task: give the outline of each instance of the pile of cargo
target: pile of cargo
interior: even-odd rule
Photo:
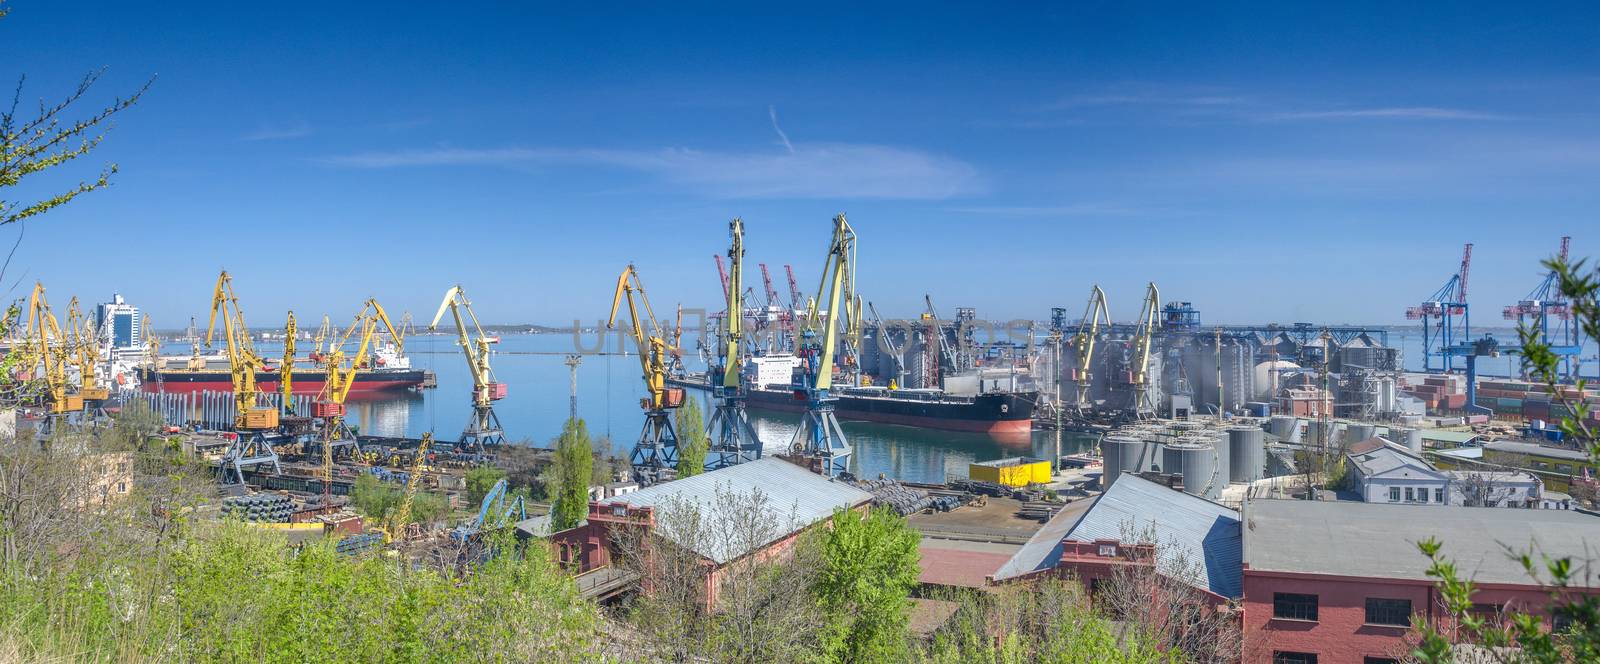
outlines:
[[[237,518],[248,522],[271,523],[282,523],[290,521],[290,516],[295,510],[292,500],[287,495],[267,494],[226,497],[220,510],[225,518]]]
[[[382,546],[382,532],[368,532],[349,536],[337,541],[335,548],[338,554],[349,556],[356,556]]]
[[[1429,411],[1456,410],[1463,408],[1466,402],[1466,377],[1458,374],[1425,375],[1420,382],[1413,382],[1404,386],[1401,390],[1406,394],[1422,400]]]
[[[1574,386],[1561,386],[1558,393],[1560,398],[1550,394],[1546,385],[1524,381],[1483,379],[1479,381],[1478,394],[1478,404],[1493,409],[1498,416],[1517,417],[1531,421],[1558,422],[1573,414],[1573,410],[1561,402],[1561,398],[1575,402],[1585,398],[1592,403],[1600,399],[1600,391],[1590,389],[1586,395]]]
[[[881,479],[877,480],[862,480],[852,483],[858,488],[873,494],[876,503],[891,508],[902,516],[918,513],[935,506],[936,500],[925,491],[911,488],[890,479]],[[947,508],[940,511],[949,511]]]

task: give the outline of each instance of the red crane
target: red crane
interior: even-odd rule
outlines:
[[[790,305],[791,310],[796,309],[804,303],[804,299],[797,284],[794,272],[791,265],[785,263],[784,267],[787,275],[787,279],[791,298]]]
[[[758,263],[761,272],[765,291],[767,307],[777,306],[777,294],[773,286],[768,268],[765,263]]]
[[[728,296],[729,280],[729,276],[722,258],[721,254],[714,254],[714,256],[723,292],[723,297],[725,301]]]

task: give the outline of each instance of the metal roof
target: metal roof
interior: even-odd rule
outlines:
[[[1465,445],[1477,439],[1479,434],[1469,431],[1456,431],[1436,429],[1424,429],[1419,433],[1424,440],[1430,440],[1460,445]]]
[[[1365,477],[1376,477],[1398,470],[1406,470],[1401,476],[1409,476],[1409,472],[1414,471],[1436,478],[1443,477],[1432,465],[1421,457],[1410,451],[1381,438],[1373,438],[1353,446],[1347,457],[1356,465]]]
[[[1588,454],[1582,451],[1553,447],[1537,444],[1512,441],[1494,441],[1484,445],[1488,450],[1519,453],[1579,461],[1585,461],[1589,460]]]
[[[656,485],[607,499],[602,504],[623,504],[635,507],[660,507],[683,503],[695,506],[703,519],[720,519],[730,515],[719,514],[718,494],[747,496],[758,490],[767,498],[763,510],[774,522],[785,526],[774,541],[832,516],[836,509],[851,508],[871,502],[873,495],[848,484],[832,480],[775,457],[764,458]],[[737,550],[738,545],[729,541],[699,542],[696,552],[721,565],[749,553],[751,549]],[[658,524],[658,533],[681,544],[669,524]]]
[[[1065,509],[1058,512],[1039,530],[1006,562],[994,573],[994,580],[1001,581],[1053,568],[1058,564],[1063,551],[1062,542],[1066,535],[1084,514],[1074,507],[1087,503],[1091,508],[1099,497],[1084,501],[1072,503]]]
[[[1158,570],[1198,587],[1230,599],[1241,595],[1241,534],[1238,514],[1232,509],[1199,497],[1169,488],[1134,475],[1124,473],[1068,533],[1066,538],[1085,542],[1100,539],[1127,539],[1129,532],[1142,540],[1147,533],[1154,536]]]
[[[1239,519],[1233,510],[1207,500],[1162,486],[1131,474],[1124,474],[1080,516],[1064,511],[1055,516],[994,574],[995,580],[1000,581],[1055,567],[1060,562],[1063,540],[1123,539],[1127,532],[1143,535],[1150,529],[1157,540],[1158,564],[1167,572],[1179,572],[1186,582],[1225,597],[1239,597],[1241,588],[1240,575],[1241,553]],[[1195,562],[1185,570],[1175,570],[1174,565],[1184,558]]]
[[[1505,546],[1521,552],[1532,546],[1547,555],[1586,558],[1600,543],[1600,519],[1566,510],[1492,508],[1454,506],[1254,499],[1245,503],[1244,562],[1253,570],[1426,581],[1427,560],[1416,547],[1417,542],[1433,536],[1443,543],[1442,554],[1454,560],[1463,576],[1481,583],[1531,584],[1522,566],[1508,555]]]

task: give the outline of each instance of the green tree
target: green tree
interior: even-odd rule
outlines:
[[[63,191],[26,203],[11,199],[11,188],[17,186],[25,177],[62,166],[93,151],[104,138],[112,117],[138,102],[149,86],[150,81],[126,99],[119,98],[84,118],[72,120],[65,117],[90,91],[103,73],[103,69],[85,75],[70,94],[54,104],[40,104],[35,116],[18,115],[25,77],[19,79],[12,102],[0,115],[0,225],[19,222],[65,204],[84,193],[106,187],[117,170],[116,164],[107,164],[95,179],[81,182]],[[11,11],[0,3],[0,20]]]
[[[704,472],[709,443],[708,436],[704,425],[702,413],[697,400],[691,398],[674,413],[675,427],[678,438],[678,451],[677,476],[681,478],[696,475]]]
[[[1572,591],[1588,582],[1581,570],[1593,562],[1529,551],[1516,552],[1513,557],[1522,565],[1531,582],[1551,590],[1548,614],[1566,625],[1562,630],[1549,629],[1540,615],[1523,610],[1508,611],[1498,620],[1491,620],[1473,611],[1474,582],[1463,579],[1455,563],[1441,554],[1442,543],[1430,538],[1417,544],[1430,563],[1427,574],[1435,579],[1446,617],[1444,621],[1419,624],[1415,660],[1432,664],[1455,662],[1463,647],[1473,649],[1472,661],[1529,662],[1534,664],[1600,661],[1600,598]],[[1518,330],[1524,368],[1544,384],[1554,403],[1565,405],[1569,413],[1559,424],[1572,444],[1588,453],[1592,461],[1600,462],[1600,441],[1588,420],[1592,405],[1585,396],[1588,383],[1578,378],[1573,390],[1564,390],[1559,370],[1562,358],[1542,338],[1538,329],[1524,325]],[[1542,264],[1556,274],[1561,294],[1569,301],[1574,323],[1587,339],[1600,338],[1600,269],[1586,268],[1584,259],[1573,262],[1554,257]]]
[[[465,480],[467,492],[467,501],[469,506],[479,506],[487,494],[499,480],[507,478],[507,472],[497,467],[486,464],[471,468],[465,474]]]
[[[586,518],[588,509],[589,491],[594,455],[586,424],[582,419],[569,419],[565,425],[556,447],[556,491],[551,515],[553,532],[573,527]]]
[[[854,510],[836,510],[832,528],[819,530],[821,567],[813,589],[828,620],[821,637],[822,655],[826,662],[898,661],[906,655],[910,591],[918,584],[920,535],[904,519],[886,508],[875,508],[864,514]]]

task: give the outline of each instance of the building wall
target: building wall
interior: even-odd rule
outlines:
[[[1444,497],[1449,500],[1448,481],[1420,477],[1418,478],[1367,478],[1362,485],[1362,495],[1364,502],[1383,503],[1396,502],[1391,500],[1391,488],[1397,488],[1401,490],[1400,502],[1422,504],[1422,500],[1405,501],[1405,491],[1408,487],[1413,490],[1413,496],[1417,490],[1427,490],[1427,504],[1446,504],[1435,500],[1437,490],[1444,490]]]
[[[1363,657],[1400,657],[1409,650],[1406,627],[1366,624],[1366,598],[1410,599],[1413,613],[1438,622],[1440,612],[1433,586],[1425,581],[1260,572],[1245,569],[1243,579],[1246,664],[1271,664],[1274,652],[1301,652],[1317,654],[1319,664],[1363,664]],[[1547,593],[1537,587],[1482,584],[1473,598],[1477,603],[1540,613],[1549,600]],[[1315,622],[1273,618],[1275,592],[1318,595],[1318,616]],[[1419,553],[1417,563],[1420,570],[1427,562]]]

